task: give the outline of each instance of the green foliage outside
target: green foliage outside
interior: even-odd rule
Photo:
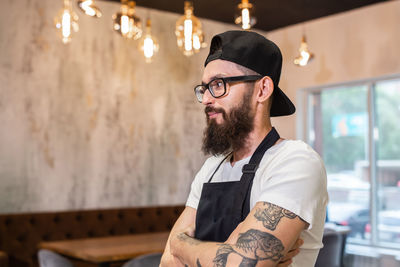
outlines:
[[[363,134],[352,136],[343,136],[335,137],[333,134],[332,122],[335,116],[350,114],[364,114],[368,117],[368,90],[367,86],[355,86],[351,87],[344,87],[328,90],[324,90],[321,94],[322,122],[323,128],[323,156],[328,173],[333,173],[348,170],[354,170],[354,162],[361,160],[368,160],[368,124],[366,126]],[[377,159],[382,160],[400,160],[400,80],[377,83],[375,86],[375,123],[379,130],[379,139],[376,144],[377,154]]]
[[[323,91],[321,95],[323,134],[323,157],[328,173],[354,169],[354,162],[358,160],[362,160],[366,159],[367,152],[365,150],[366,136],[349,136],[335,137],[333,136],[332,121],[335,115],[339,115],[359,113],[367,113],[367,87],[347,87]]]

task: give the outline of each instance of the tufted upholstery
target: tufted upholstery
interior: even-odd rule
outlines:
[[[8,258],[6,253],[2,251],[0,251],[0,267],[7,267],[8,265]]]
[[[30,266],[37,266],[37,244],[42,241],[46,241],[70,239],[93,237],[98,237],[139,233],[165,231],[170,230],[184,208],[184,206],[164,206],[160,207],[146,207],[92,210],[38,213],[10,214],[4,214],[0,215],[0,256],[2,251],[8,254],[9,267]]]

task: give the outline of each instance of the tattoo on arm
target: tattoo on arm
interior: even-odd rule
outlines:
[[[191,245],[197,245],[201,243],[201,241],[195,239],[191,237],[190,237],[184,233],[179,233],[181,234],[178,234],[177,238],[180,240],[185,242]]]
[[[216,256],[213,261],[215,267],[225,267],[227,263],[228,257],[231,253],[237,254],[243,258],[239,266],[240,267],[254,267],[261,260],[271,260],[276,262],[280,260],[283,256],[282,251],[285,249],[281,241],[273,235],[271,234],[254,229],[251,229],[246,232],[242,234],[240,234],[236,244],[232,246],[228,244],[222,244],[217,251]]]
[[[297,215],[291,212],[276,205],[266,202],[264,202],[264,208],[257,208],[256,212],[255,212],[254,216],[257,220],[262,222],[264,227],[270,230],[275,230],[277,226],[281,219],[281,218],[285,217],[291,219],[293,219],[297,217]]]
[[[231,245],[227,244],[222,244],[218,249],[216,255],[216,256],[213,261],[214,265],[214,267],[225,267],[227,262],[227,259],[230,253],[235,253],[235,251]]]
[[[270,260],[277,262],[283,257],[282,253],[284,249],[282,242],[272,234],[254,229],[250,229],[244,233],[240,234],[236,244],[232,245],[228,244],[221,244],[218,249],[215,257],[213,260],[214,267],[226,267],[227,265],[229,255],[234,254],[239,255],[242,259],[239,267],[255,267],[259,261],[266,260]],[[291,219],[298,217],[297,215],[276,205],[264,201],[264,207],[257,209],[254,215],[257,220],[262,222],[264,227],[272,231],[275,230],[282,217],[285,217]],[[197,245],[202,242],[190,237],[184,233],[182,233],[177,236],[179,240],[183,241],[191,245]],[[196,262],[196,267],[202,267],[198,258]]]

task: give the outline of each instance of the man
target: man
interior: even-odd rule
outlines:
[[[162,266],[286,266],[292,261],[292,266],[313,267],[321,245],[327,200],[326,175],[322,161],[315,151],[301,141],[283,140],[272,126],[270,117],[289,115],[296,111],[293,104],[278,86],[281,71],[282,57],[279,48],[272,42],[257,33],[245,31],[229,31],[213,37],[209,54],[206,61],[201,85],[195,87],[195,92],[198,99],[204,106],[207,119],[207,127],[204,133],[203,151],[212,155],[205,163],[194,179],[185,209],[173,228],[161,262]],[[294,252],[287,253],[297,247],[296,242],[300,237],[304,242],[299,254],[293,258]]]

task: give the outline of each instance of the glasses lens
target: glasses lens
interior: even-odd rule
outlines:
[[[198,86],[196,86],[195,89],[195,94],[197,98],[197,99],[201,104],[206,88],[204,86],[200,85]]]
[[[213,96],[215,97],[219,97],[223,95],[224,95],[225,91],[225,85],[222,79],[215,79],[209,83],[209,88],[212,93]]]

